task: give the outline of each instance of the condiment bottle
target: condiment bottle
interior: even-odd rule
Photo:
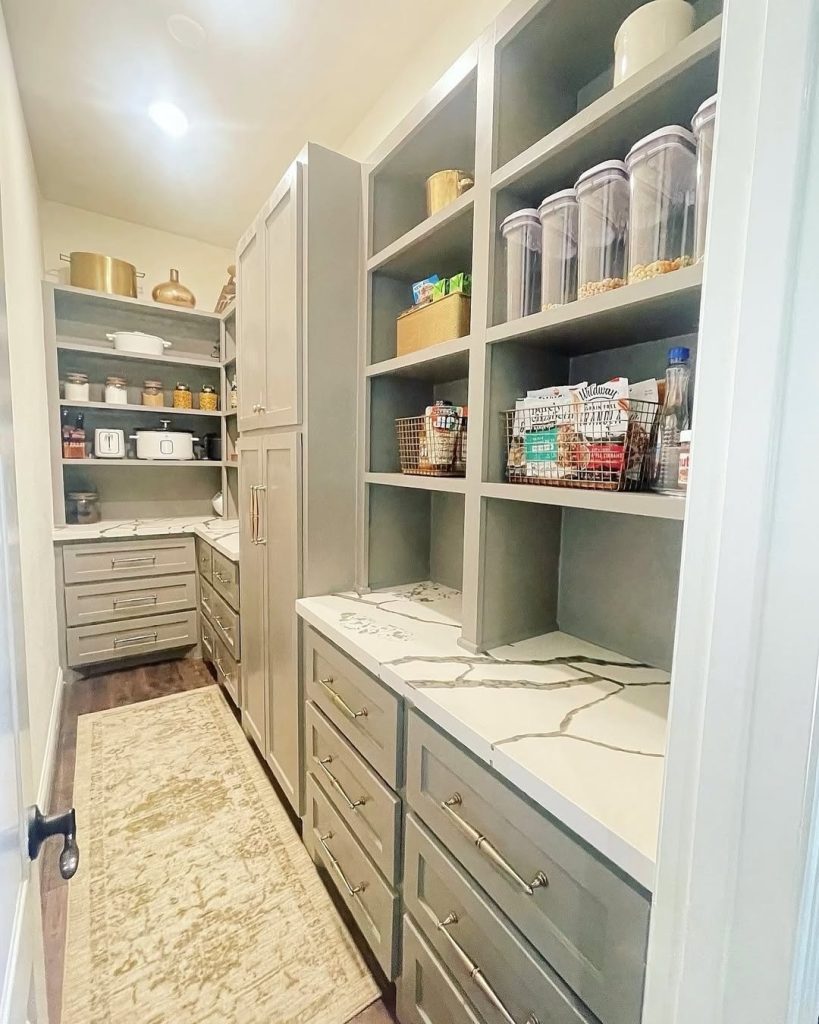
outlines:
[[[173,408],[180,409],[192,409],[192,395],[189,386],[184,383],[178,382],[175,387],[173,394]]]
[[[218,406],[218,398],[215,387],[206,384],[201,387],[199,395],[199,408],[203,411],[216,411]]]
[[[161,381],[153,380],[145,380],[142,393],[142,404],[146,406],[157,407],[164,407],[164,393]]]

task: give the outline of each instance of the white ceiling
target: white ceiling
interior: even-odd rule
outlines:
[[[231,247],[294,155],[308,139],[338,148],[344,142],[448,7],[437,0],[59,0],[2,0],[41,191],[45,198]],[[191,130],[181,139],[168,138],[146,117],[147,106],[157,99],[175,101],[188,115]],[[204,27],[207,38],[198,51],[182,46],[170,36],[166,23],[173,14],[186,14]]]

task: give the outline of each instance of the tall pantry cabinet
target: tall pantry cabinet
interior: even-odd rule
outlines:
[[[242,625],[243,675],[242,722],[297,813],[302,813],[302,701],[300,690],[298,621],[293,607],[297,598],[353,587],[355,577],[357,312],[361,247],[361,168],[357,163],[311,143],[293,163],[237,247],[237,290],[240,554],[244,611]]]

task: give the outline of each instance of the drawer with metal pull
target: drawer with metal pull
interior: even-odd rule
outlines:
[[[65,587],[66,622],[68,626],[79,626],[92,623],[123,620],[155,613],[175,612],[196,608],[196,579],[194,574],[184,574],[125,581],[99,582]]]
[[[216,592],[213,587],[200,579],[200,609],[209,619],[217,634],[224,642],[233,659],[239,660],[241,656],[240,623],[239,617],[233,610]]]
[[[402,944],[402,962],[401,973],[396,983],[396,1014],[402,1024],[483,1024],[468,1004],[446,969],[422,936],[408,915],[403,917]]]
[[[208,543],[200,537],[195,537],[195,547],[197,567],[200,574],[203,577],[210,583],[212,582],[213,561],[212,554],[213,550]]]
[[[487,898],[466,872],[462,869],[412,814],[407,816],[405,838],[404,906],[414,919],[466,997],[488,1024],[588,1024],[591,1018],[575,995]]]
[[[236,706],[240,706],[241,692],[241,668],[231,655],[226,645],[218,636],[214,636],[213,641],[214,648],[212,661],[219,681],[228,693]]]
[[[109,623],[69,628],[66,632],[68,660],[69,667],[76,667],[134,656],[193,646],[197,643],[198,630],[196,611],[188,611],[175,614],[168,614],[137,619],[122,623]]]
[[[306,703],[306,768],[316,776],[340,815],[389,882],[394,885],[397,879],[402,819],[402,801],[382,781],[322,713],[312,701]]]
[[[219,595],[236,611],[240,611],[239,566],[214,549],[212,555],[212,584]]]
[[[64,583],[70,584],[171,574],[194,573],[196,565],[193,537],[187,536],[134,541],[130,540],[63,545]]]
[[[589,848],[413,710],[408,721],[406,798],[410,806],[577,994],[607,1024],[638,1024],[641,1010],[650,905],[648,899]]]
[[[215,666],[216,640],[216,635],[215,630],[206,616],[200,612],[199,619],[199,634],[202,651],[203,660]]]
[[[305,827],[308,833],[307,844],[314,857],[324,865],[355,920],[381,968],[390,980],[395,978],[397,970],[397,931],[398,899],[337,813],[313,775],[308,773],[306,779],[306,808]]]
[[[304,626],[304,663],[306,696],[314,701],[330,720],[377,771],[392,788],[399,786],[399,766],[401,718],[401,703],[397,697],[314,630]]]

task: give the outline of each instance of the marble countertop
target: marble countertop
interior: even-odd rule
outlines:
[[[669,674],[558,631],[490,651],[483,655],[471,655],[459,646],[461,609],[459,593],[436,584],[425,583],[362,595],[347,593],[298,600],[300,616],[550,813],[648,890],[653,888],[661,802],[669,685]]]
[[[56,543],[127,538],[144,538],[183,534],[193,534],[202,538],[218,551],[234,562],[239,562],[239,521],[212,516],[190,516],[186,517],[160,517],[141,520],[110,520],[92,524],[55,526],[52,537]]]

